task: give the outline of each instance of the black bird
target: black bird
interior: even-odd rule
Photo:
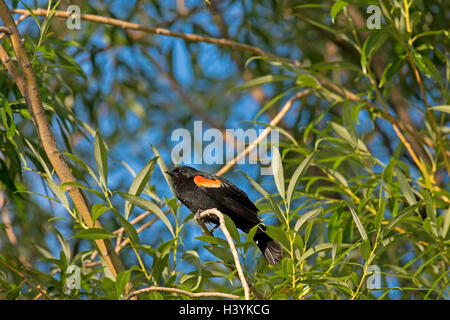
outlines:
[[[247,194],[227,180],[223,178],[200,171],[188,166],[179,166],[170,171],[166,171],[172,178],[175,191],[177,198],[194,213],[210,209],[215,208],[230,217],[236,226],[238,228],[247,233],[256,225],[261,223],[256,206],[252,202],[248,197]],[[261,224],[258,228],[254,237],[255,242],[270,265],[274,266],[282,259],[282,249],[279,243],[274,240],[265,233],[265,226]],[[204,222],[219,224],[217,217],[207,217]]]

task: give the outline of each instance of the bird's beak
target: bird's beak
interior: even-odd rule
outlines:
[[[169,171],[165,171],[165,173],[172,177],[175,175],[173,172]]]

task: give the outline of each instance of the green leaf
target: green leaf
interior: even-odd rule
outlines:
[[[245,243],[244,244],[244,251],[246,252],[251,244],[254,243],[254,237],[257,231],[260,226],[260,224],[259,224],[257,225],[256,225],[248,232]]]
[[[79,238],[91,240],[102,239],[108,239],[117,237],[117,236],[103,229],[97,228],[90,228],[88,229],[84,229],[78,232],[74,235],[74,237]]]
[[[335,20],[335,18],[339,12],[343,10],[349,3],[349,2],[341,0],[337,0],[333,5],[331,8],[330,13],[332,20],[333,24]]]
[[[450,206],[443,215],[444,217],[441,230],[441,235],[442,239],[446,239],[447,235],[450,225]]]
[[[355,210],[350,206],[349,206],[353,219],[354,220],[358,230],[363,240],[367,240],[368,238],[367,234]]]
[[[381,225],[384,215],[386,201],[385,197],[382,197],[381,201],[380,201],[378,209],[376,214],[375,223],[375,227],[377,231],[381,228]]]
[[[157,163],[165,179],[171,190],[173,195],[175,196],[175,192],[173,186],[171,178],[166,172],[167,171],[169,171],[168,168],[162,159],[159,153],[156,148],[152,145],[151,147],[154,153],[157,158]]]
[[[310,220],[321,214],[323,212],[323,208],[316,208],[302,215],[297,221],[294,227],[294,231],[297,232],[299,231],[304,224],[305,223]]]
[[[361,54],[361,64],[363,71],[363,73],[367,73],[367,67],[370,63],[370,59],[371,55],[377,51],[384,43],[387,39],[388,37],[387,33],[383,30],[379,30],[379,31],[373,33],[368,37],[363,46]]]
[[[397,224],[409,215],[409,214],[420,206],[421,206],[421,202],[418,202],[404,209],[396,216],[391,221],[384,229],[383,232],[383,237],[389,233]]]
[[[49,177],[46,179],[48,185],[53,192],[67,210],[70,210],[69,203],[64,190]]]
[[[141,194],[149,180],[155,167],[158,158],[156,157],[147,162],[143,169],[137,174],[135,178],[131,184],[129,189],[128,194],[139,196]],[[125,208],[124,212],[125,214],[125,218],[128,219],[132,209],[132,205],[129,201],[125,201]]]
[[[303,160],[294,172],[290,180],[287,190],[287,202],[288,208],[290,207],[290,203],[295,190],[300,180],[304,175],[304,174],[309,166],[310,163],[313,156],[314,156],[314,152],[313,152]]]
[[[367,239],[363,240],[360,246],[360,253],[364,260],[367,261],[369,258],[371,250],[371,246],[370,241],[367,237]]]
[[[286,217],[284,216],[280,207],[272,197],[255,181],[245,173],[243,171],[239,170],[238,171],[240,172],[249,180],[252,185],[260,194],[264,196],[264,197],[269,203],[275,215],[276,215],[280,222],[281,222],[286,225]]]
[[[281,93],[277,95],[273,98],[262,108],[261,108],[255,116],[254,119],[255,122],[259,117],[262,114],[279,100],[287,94],[295,90],[299,89],[298,85],[288,90]]]
[[[419,69],[421,71],[429,78],[431,78],[437,82],[442,88],[443,86],[442,80],[438,70],[434,65],[432,61],[426,57],[415,50],[412,50],[412,54],[416,65]]]
[[[282,75],[274,75],[271,74],[259,77],[250,80],[243,85],[236,87],[231,90],[235,91],[249,89],[255,87],[260,86],[264,84],[286,80],[290,80],[294,79],[290,76]]]
[[[136,230],[132,224],[119,213],[116,209],[112,209],[116,216],[118,220],[120,225],[124,228],[125,233],[126,233],[132,245],[140,244],[139,243],[139,238]]]
[[[448,113],[450,114],[450,105],[439,105],[437,106],[431,107],[430,109],[432,110]]]
[[[135,205],[145,210],[155,213],[162,221],[167,227],[173,236],[175,237],[175,232],[174,234],[173,228],[170,222],[167,217],[158,205],[147,199],[142,198],[137,196],[126,193],[120,192],[116,192],[120,195],[126,200],[127,200],[134,205]]]
[[[274,146],[272,148],[272,163],[271,161],[272,172],[277,189],[283,199],[285,199],[285,194],[284,175],[282,161],[279,151],[278,147]]]
[[[194,239],[212,244],[219,245],[224,246],[222,247],[228,248],[228,242],[225,240],[221,238],[213,236],[197,236],[199,237],[195,237]]]
[[[100,176],[100,181],[103,182],[104,186],[107,186],[108,162],[107,157],[106,146],[98,130],[97,130],[95,135],[94,152],[95,158],[97,165],[98,172]]]
[[[287,234],[285,230],[281,228],[272,226],[266,226],[266,230],[265,231],[268,235],[274,239],[279,241],[285,248],[289,248],[290,247],[290,243],[287,237]]]
[[[110,209],[111,208],[101,203],[97,203],[93,205],[92,210],[92,217],[94,223],[103,213],[104,213]]]
[[[228,216],[224,214],[224,218],[226,227],[236,244],[239,244],[240,242],[240,238],[239,233],[233,221]]]
[[[400,71],[403,65],[404,61],[404,59],[400,57],[397,57],[390,63],[389,64],[384,71],[379,84],[379,88],[381,88],[386,82],[387,81]]]
[[[334,261],[336,257],[339,252],[340,247],[342,242],[343,236],[343,232],[342,228],[339,228],[334,237],[333,243],[332,254],[332,261]]]
[[[66,152],[65,151],[64,155],[67,156],[75,162],[85,169],[94,180],[99,184],[98,178],[97,177],[92,169],[80,159],[76,156],[70,153]]]
[[[400,188],[402,193],[405,197],[407,201],[410,205],[412,205],[416,203],[416,198],[414,194],[413,190],[411,187],[402,171],[398,169],[395,169]]]
[[[116,289],[116,290],[118,297],[121,297],[123,293],[130,278],[131,272],[133,270],[127,270],[125,271],[119,272],[116,277],[116,283],[115,281]]]
[[[320,86],[319,82],[312,76],[307,74],[302,74],[298,76],[296,81],[296,85],[303,87],[319,88]]]

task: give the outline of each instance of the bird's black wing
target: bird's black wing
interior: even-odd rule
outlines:
[[[220,187],[218,183],[214,184],[210,184],[210,188],[207,184],[196,183],[199,188],[209,196],[216,200],[233,213],[243,219],[253,224],[257,224],[261,222],[257,214],[258,213],[258,209],[248,197],[246,193],[230,182],[223,178],[209,174],[199,173],[200,176],[211,181],[220,181]]]

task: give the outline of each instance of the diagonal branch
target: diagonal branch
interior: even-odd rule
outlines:
[[[206,210],[195,214],[195,218],[204,231],[206,227],[202,221],[203,218],[210,215],[213,215],[217,217],[219,221],[220,227],[226,238],[230,247],[233,256],[240,280],[244,290],[244,295],[246,300],[249,300],[249,286],[245,278],[239,258],[237,251],[232,238],[229,232],[226,227],[224,217],[222,213],[217,209],[213,208],[213,209]]]
[[[200,42],[204,42],[234,49],[237,49],[249,52],[256,55],[280,59],[287,61],[287,59],[278,57],[257,47],[223,38],[217,38],[173,31],[165,28],[161,28],[146,26],[118,19],[91,14],[81,14],[79,19],[83,20],[100,23],[119,27],[125,30],[130,30],[139,31],[152,34],[163,35],[183,39],[189,41]],[[55,10],[55,17],[64,18],[70,18],[72,13],[60,10]],[[49,11],[39,8],[31,11],[37,16],[46,16]],[[11,12],[23,14],[30,12],[25,9],[15,9]]]
[[[296,94],[288,100],[278,114],[274,117],[270,123],[270,126],[266,127],[260,135],[239,154],[233,159],[223,166],[216,174],[217,176],[221,176],[231,169],[238,161],[250,153],[263,139],[267,137],[270,132],[272,131],[273,127],[277,125],[290,109],[292,106],[295,100],[299,99],[310,94],[311,90],[307,89],[303,91]]]
[[[0,17],[5,27],[9,28],[9,35],[18,63],[22,70],[23,76],[23,93],[29,111],[33,118],[33,122],[44,149],[61,183],[75,182],[75,178],[63,157],[52,132],[44,110],[39,91],[39,85],[33,70],[31,62],[24,46],[24,42],[16,26],[9,9],[3,0],[0,0]],[[111,272],[114,276],[125,269],[118,255],[114,252],[114,248],[109,240],[100,239],[95,241],[98,248],[105,260]],[[91,216],[90,210],[90,206],[81,190],[72,186],[67,186],[66,189],[74,204],[88,226],[90,227],[94,226]],[[16,74],[11,74],[20,88],[21,78]],[[101,228],[99,221],[96,221],[95,226]],[[131,289],[130,282],[128,288]]]

